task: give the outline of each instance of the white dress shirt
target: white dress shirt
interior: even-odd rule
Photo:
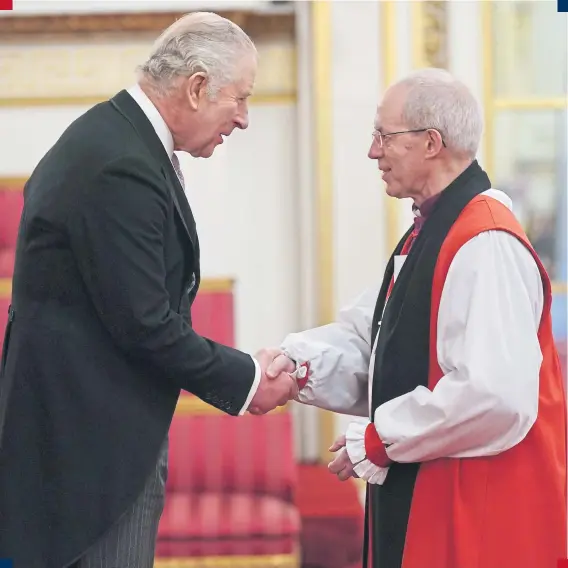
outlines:
[[[438,363],[445,374],[432,391],[422,386],[379,406],[374,413],[374,425],[382,441],[388,445],[387,455],[396,462],[419,462],[440,458],[458,458],[494,455],[507,450],[522,441],[536,420],[538,408],[539,376],[542,355],[537,335],[543,307],[543,287],[539,270],[530,252],[514,236],[502,231],[487,231],[473,238],[460,249],[451,263],[442,292],[437,325],[437,347]],[[369,393],[372,388],[375,346],[370,344],[372,318],[379,288],[364,293],[351,305],[342,310],[337,321],[329,325],[288,336],[282,346],[297,362],[310,361],[310,379],[298,396],[298,401],[341,413],[369,417]],[[369,420],[353,420],[346,433],[348,453],[358,475],[370,483],[383,483],[389,468],[379,468],[365,458],[364,433]],[[511,208],[511,203],[505,193],[490,189],[487,193]]]
[[[127,91],[140,107],[150,122],[171,160],[174,154],[174,142],[173,137],[167,125],[159,112],[155,106],[137,83],[128,89]],[[251,357],[255,366],[255,375],[252,387],[242,408],[239,415],[244,414],[248,408],[258,388],[261,377],[261,371],[259,363],[256,359]]]

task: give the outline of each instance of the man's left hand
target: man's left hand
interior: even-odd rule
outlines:
[[[329,463],[328,468],[331,473],[336,474],[341,481],[345,481],[350,478],[358,478],[358,475],[354,472],[352,463],[345,447],[346,445],[346,441],[345,434],[339,437],[329,449],[330,452],[336,452],[341,450],[334,460]]]

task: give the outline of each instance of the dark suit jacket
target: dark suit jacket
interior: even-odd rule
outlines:
[[[0,386],[0,423],[2,427],[0,457],[0,557],[14,558],[16,568],[62,568],[79,556],[109,528],[136,498],[156,463],[159,449],[166,435],[182,388],[229,414],[237,415],[244,404],[254,380],[255,366],[250,356],[200,337],[193,331],[187,316],[199,285],[199,249],[194,219],[171,162],[146,116],[125,90],[111,100],[95,106],[71,125],[35,169],[25,188],[25,205],[19,232],[13,288],[13,314],[6,334]]]

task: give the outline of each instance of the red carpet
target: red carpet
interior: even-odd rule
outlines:
[[[297,501],[302,521],[301,545],[302,549],[302,568],[360,568],[363,535],[363,508],[359,500],[357,486],[353,481],[341,482],[322,465],[299,465],[299,488],[297,494]]]

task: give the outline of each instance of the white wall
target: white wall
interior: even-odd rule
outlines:
[[[75,106],[31,107],[6,107],[0,108],[0,177],[16,177],[28,175],[43,156],[71,122],[85,112],[88,107],[81,105]]]
[[[253,352],[265,346],[278,345],[289,331],[297,328],[299,319],[299,282],[295,274],[298,245],[296,215],[297,209],[295,143],[295,108],[290,105],[267,106],[261,105],[250,108],[250,128],[243,132],[235,131],[209,160],[194,159],[187,154],[180,155],[189,201],[195,214],[200,240],[203,276],[212,277],[233,277],[237,280],[236,301],[236,334],[239,347]]]
[[[380,75],[381,67],[378,32],[379,18],[379,3],[360,1],[348,2],[336,2],[332,4],[332,33],[334,38],[332,68],[333,110],[333,171],[334,197],[335,301],[338,308],[360,294],[365,288],[375,285],[382,272],[384,240],[381,224],[384,203],[383,196],[384,191],[376,162],[366,157],[371,143],[375,115],[380,93]]]

